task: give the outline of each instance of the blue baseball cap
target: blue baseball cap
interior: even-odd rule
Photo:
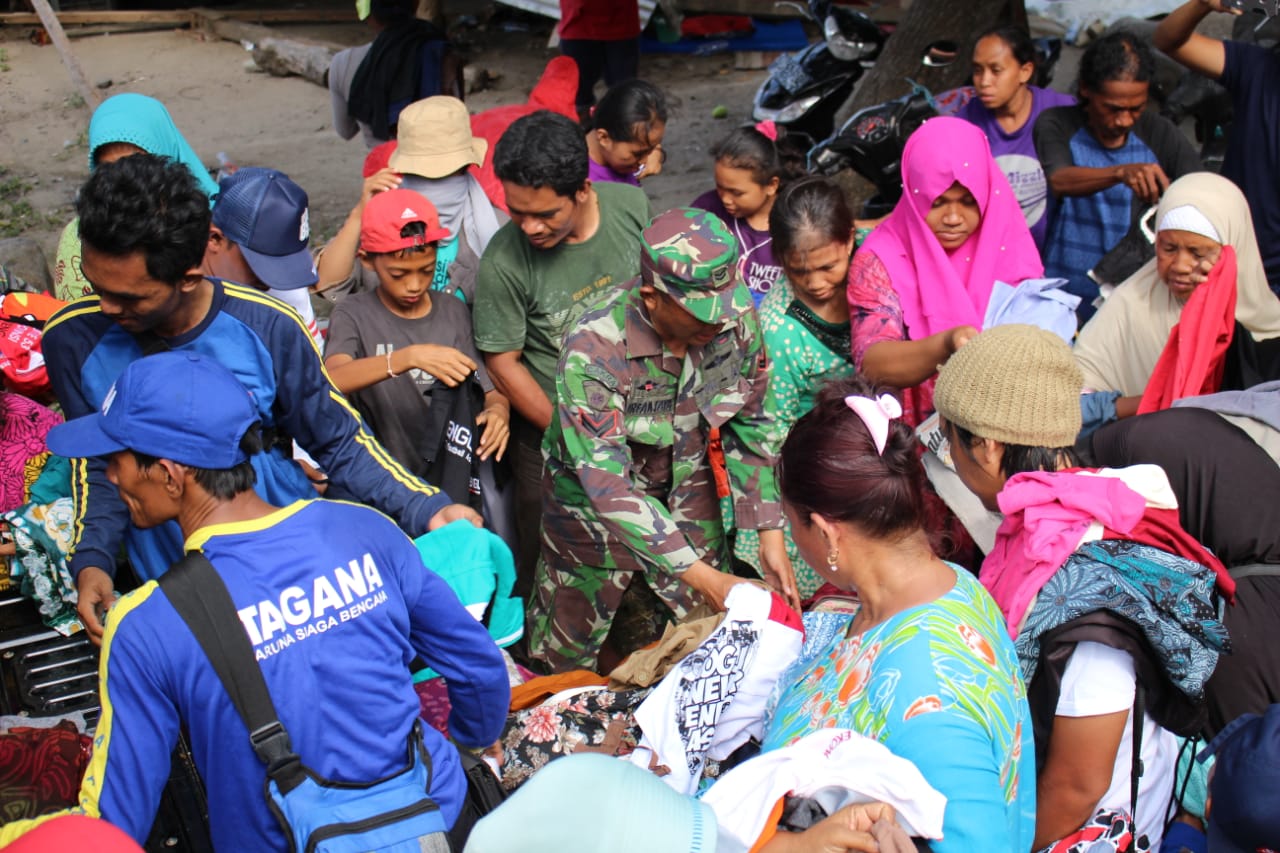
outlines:
[[[55,426],[47,435],[48,448],[55,454],[71,458],[106,456],[126,449],[204,469],[229,469],[249,458],[240,448],[241,437],[261,418],[250,393],[222,363],[192,352],[165,352],[143,358],[130,364],[106,393],[99,412]]]
[[[1211,803],[1207,830],[1209,849],[1213,853],[1262,853],[1280,850],[1280,742],[1280,704],[1272,704],[1263,715],[1245,714],[1228,724],[1198,757],[1202,762],[1210,755],[1217,757],[1209,787]]]
[[[309,246],[308,194],[285,174],[273,169],[246,166],[221,180],[212,211],[212,222],[233,242],[237,244],[255,275],[270,288],[287,291],[317,284],[318,277]]]

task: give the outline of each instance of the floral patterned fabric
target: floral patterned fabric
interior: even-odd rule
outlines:
[[[43,406],[18,394],[0,392],[0,513],[15,509],[29,501],[31,488],[49,456],[49,449],[45,444],[45,437],[53,427],[62,422],[62,418]]]
[[[1044,848],[1039,853],[1133,853],[1148,853],[1150,846],[1145,835],[1137,835],[1132,819],[1124,812],[1102,810],[1097,813],[1079,830]]]
[[[806,734],[823,727],[846,727],[878,740],[896,754],[914,762],[929,783],[948,797],[943,840],[933,844],[935,851],[1026,851],[1032,847],[1035,819],[1034,749],[1028,707],[1015,652],[994,602],[973,576],[955,566],[956,582],[952,590],[933,602],[905,611],[851,639],[835,625],[849,626],[853,616],[825,614],[798,661],[781,679],[767,713],[764,749],[786,747]]]
[[[642,736],[633,712],[653,688],[612,691],[602,687],[577,694],[562,700],[548,702],[510,715],[500,741],[503,748],[502,786],[508,793],[516,789],[547,763],[578,751],[595,751],[617,756],[630,754]]]
[[[900,341],[912,339],[910,332],[906,327],[899,297],[893,286],[887,269],[875,254],[866,250],[860,250],[853,256],[848,275],[848,297],[850,312],[852,353],[857,369],[861,370],[867,349],[873,344],[885,341]],[[900,392],[905,422],[914,429],[934,411],[933,400],[934,376],[917,386]]]
[[[77,593],[66,560],[72,541],[74,506],[71,498],[60,498],[50,504],[30,504],[0,515],[11,527],[17,551],[10,573],[12,582],[19,584],[23,594],[37,603],[39,612],[45,624],[64,635],[69,635],[83,629],[76,614]]]
[[[815,318],[795,296],[791,287],[783,277],[768,291],[760,308],[760,320],[766,349],[772,362],[771,385],[776,401],[776,418],[782,433],[787,433],[799,418],[812,409],[818,392],[827,382],[852,375],[855,371],[849,350],[849,326],[838,327]],[[789,524],[785,527],[786,545],[802,599],[811,596],[825,581],[801,557],[792,539]],[[757,530],[739,530],[735,542],[735,555],[753,566],[758,562],[759,538]],[[833,350],[834,339],[843,333],[843,346]],[[814,328],[827,333],[817,335]]]

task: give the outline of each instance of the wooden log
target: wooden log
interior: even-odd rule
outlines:
[[[274,76],[299,76],[321,86],[327,86],[326,76],[332,57],[344,47],[333,43],[301,38],[282,38],[272,28],[239,20],[219,11],[203,8],[192,9],[198,29],[219,38],[239,42],[249,50],[256,64]]]
[[[75,55],[60,23],[47,0],[31,0],[32,5],[68,71],[73,83],[83,99],[87,108],[91,111],[101,102],[101,93],[89,83]]]
[[[257,42],[251,51],[254,62],[265,71],[274,76],[299,76],[323,87],[327,85],[327,73],[334,55],[342,48],[333,45],[305,43],[295,39],[268,37]]]
[[[170,23],[151,23],[139,22],[130,23],[76,26],[66,30],[66,34],[69,39],[77,39],[105,35],[135,33],[165,30],[178,31],[177,27]]]

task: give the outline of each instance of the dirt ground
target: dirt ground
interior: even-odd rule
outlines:
[[[91,83],[111,82],[103,93],[138,92],[164,101],[181,131],[205,163],[216,169],[221,151],[235,164],[269,166],[286,172],[309,192],[314,241],[324,241],[336,231],[358,195],[364,147],[359,137],[344,142],[333,131],[327,90],[299,78],[277,78],[255,71],[248,53],[238,43],[204,40],[187,30],[77,37],[71,43]],[[51,264],[60,229],[70,218],[75,190],[87,175],[86,133],[90,112],[79,99],[54,47],[33,45],[24,37],[30,28],[0,27],[0,190],[13,200],[21,196],[30,207],[9,225],[40,241]],[[664,144],[670,155],[663,173],[645,182],[655,211],[686,203],[711,185],[711,162],[705,151],[716,137],[749,118],[752,95],[767,72],[732,70],[732,56],[643,56],[641,74],[668,92],[674,109]],[[471,111],[523,100],[553,51],[546,47],[551,20],[542,30],[520,32],[468,31],[474,46],[470,62],[502,76],[490,89],[467,96]],[[370,38],[363,24],[281,27],[277,29],[343,44],[358,44]],[[712,119],[712,109],[721,103],[729,109],[726,119]]]

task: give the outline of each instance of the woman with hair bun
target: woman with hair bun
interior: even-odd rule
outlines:
[[[813,406],[818,392],[827,381],[849,377],[855,373],[851,352],[850,325],[845,289],[855,237],[855,220],[841,189],[830,180],[819,176],[807,176],[785,186],[773,204],[769,219],[775,255],[784,273],[767,294],[759,308],[761,328],[772,365],[771,386],[775,396],[775,416],[783,433]],[[788,533],[786,543],[801,599],[811,597],[825,581],[814,569],[804,564]],[[739,558],[753,564],[759,551],[757,530],[739,530],[734,547]]]
[[[1030,851],[1034,826],[1034,764],[1028,708],[1014,649],[994,601],[968,572],[938,558],[929,545],[914,441],[896,400],[857,377],[832,383],[820,393],[813,410],[799,419],[781,450],[777,479],[799,553],[828,581],[859,596],[859,610],[811,640],[800,660],[782,677],[767,714],[764,749],[781,748],[824,726],[849,728],[873,738],[916,765],[929,784],[948,797],[941,841],[930,842],[936,851]]]

